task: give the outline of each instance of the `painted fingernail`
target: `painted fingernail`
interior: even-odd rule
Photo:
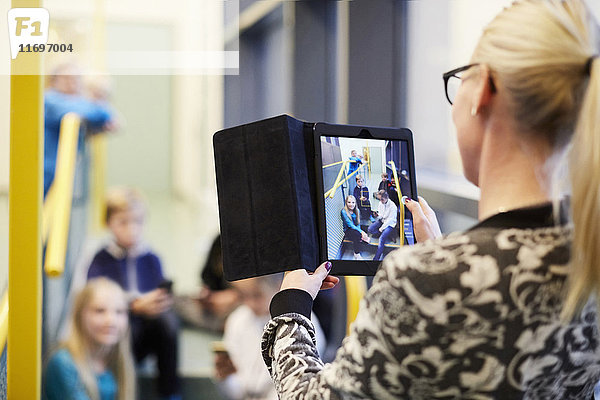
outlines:
[[[329,262],[326,262],[325,266],[328,272],[331,270],[332,266],[331,262],[327,261]]]

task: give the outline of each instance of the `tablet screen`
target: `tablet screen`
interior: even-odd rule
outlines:
[[[415,171],[410,171],[409,144],[404,140],[392,140],[355,138],[331,136],[321,136],[321,154],[327,251],[327,259],[332,260],[366,260],[379,261],[389,252],[404,245],[414,244],[412,216],[404,204],[403,199],[416,197],[412,189],[415,185],[411,180]]]

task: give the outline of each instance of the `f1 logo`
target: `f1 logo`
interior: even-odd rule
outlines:
[[[12,60],[16,58],[22,48],[26,45],[44,44],[48,41],[49,21],[49,11],[43,8],[13,8],[8,11],[8,22],[11,53]]]

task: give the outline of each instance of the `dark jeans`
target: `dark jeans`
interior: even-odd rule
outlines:
[[[380,260],[382,257],[385,244],[390,241],[394,233],[395,227],[387,227],[381,233],[379,237],[379,243],[378,248],[373,260]],[[368,229],[369,233],[376,237],[379,233],[379,228],[383,225],[381,220],[378,220],[370,225]]]
[[[177,317],[174,312],[170,310],[155,318],[147,318],[139,316],[131,316],[132,347],[136,362],[140,362],[148,355],[153,354],[157,356],[158,378],[158,391],[160,395],[165,396],[180,393],[180,380],[177,372],[178,360],[178,322]]]
[[[360,253],[361,247],[361,243],[362,235],[357,230],[349,228],[346,231],[343,239],[345,240],[347,239],[352,241],[353,243],[353,249],[354,253]]]

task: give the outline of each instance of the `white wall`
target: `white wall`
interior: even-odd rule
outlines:
[[[485,24],[504,6],[511,2],[507,0],[456,0],[448,1],[425,0],[408,2],[408,12],[409,28],[407,87],[408,91],[407,112],[407,125],[414,133],[416,163],[420,171],[431,170],[460,175],[462,170],[455,139],[455,135],[450,116],[450,106],[445,98],[442,75],[446,71],[468,63],[470,55]]]
[[[408,92],[407,109],[407,125],[414,133],[416,164],[417,162],[420,183],[425,183],[429,179],[439,182],[439,175],[444,175],[443,180],[450,179],[467,196],[477,196],[477,190],[462,178],[462,167],[455,137],[455,131],[451,119],[451,108],[445,97],[442,76],[444,72],[468,63],[473,50],[484,26],[504,7],[511,4],[512,0],[452,0],[448,1],[430,0],[408,1],[408,14],[409,28],[407,87]],[[600,17],[600,1],[588,0],[589,5],[596,18]]]

